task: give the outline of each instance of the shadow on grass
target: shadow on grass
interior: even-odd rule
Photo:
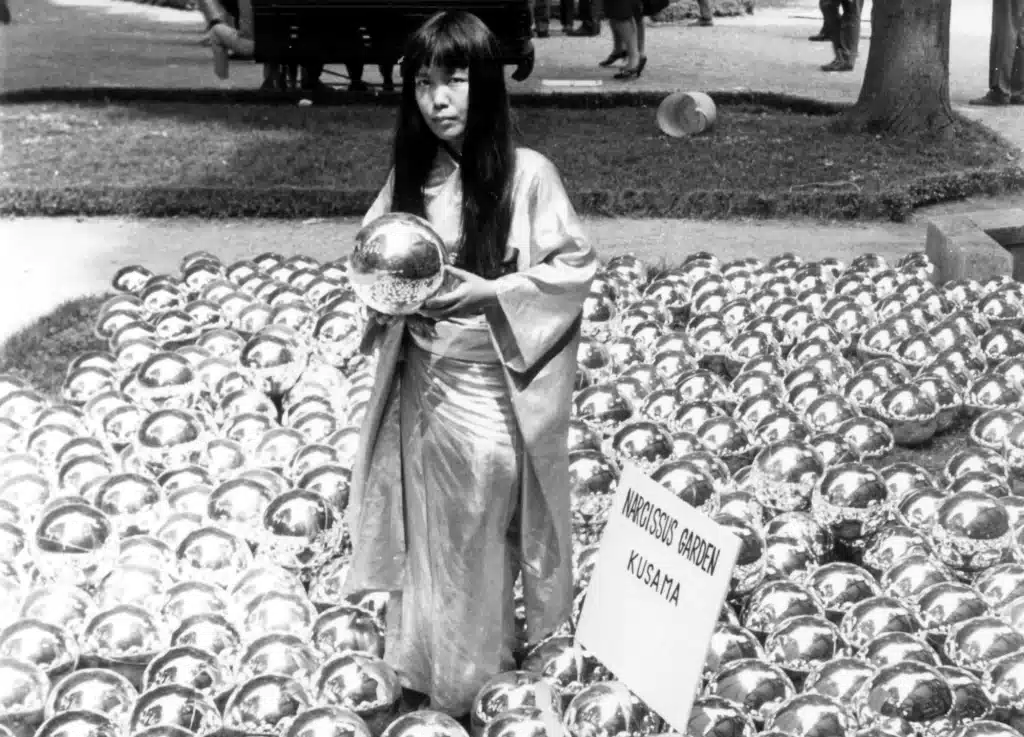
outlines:
[[[583,214],[647,217],[814,216],[827,219],[905,218],[916,206],[1020,186],[1018,169],[1007,165],[1009,153],[1004,142],[980,126],[964,120],[958,142],[940,149],[912,140],[832,133],[828,126],[838,107],[801,99],[743,93],[722,100],[717,125],[710,135],[675,140],[664,135],[655,127],[655,98],[633,95],[620,98],[573,96],[571,107],[554,107],[550,96],[536,96],[515,110],[516,140],[552,158]],[[337,106],[303,107],[264,104],[163,102],[44,104],[22,103],[0,114],[0,131],[9,142],[6,174],[0,175],[0,210],[10,214],[101,214],[298,217],[358,215],[365,211],[387,176],[396,109],[389,104],[350,103]]]

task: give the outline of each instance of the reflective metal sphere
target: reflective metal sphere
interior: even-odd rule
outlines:
[[[692,707],[686,733],[686,737],[712,737],[723,734],[733,737],[755,737],[758,733],[755,723],[744,707],[724,698],[716,696],[703,696],[695,700]]]
[[[349,276],[353,290],[362,301],[377,312],[396,315],[413,313],[442,287],[445,277],[444,267],[448,260],[447,250],[442,239],[425,219],[403,213],[388,213],[368,224],[359,231],[350,260]]]
[[[0,631],[0,658],[13,658],[41,667],[53,682],[77,667],[80,654],[77,641],[66,631],[60,627],[37,619],[21,619]]]
[[[256,677],[238,686],[232,693],[224,710],[223,723],[225,730],[232,734],[259,735],[279,735],[286,730],[291,721],[313,705],[313,700],[303,685],[293,678],[271,674]]]
[[[136,703],[129,721],[129,728],[132,734],[142,729],[163,725],[183,728],[200,737],[219,731],[222,723],[221,717],[214,704],[200,692],[186,686],[174,684],[168,684],[156,687],[141,694]]]
[[[305,639],[293,634],[271,633],[257,638],[244,647],[238,654],[234,675],[236,682],[245,682],[264,674],[276,674],[293,678],[302,683],[308,683],[315,673],[320,664],[320,656]]]
[[[619,681],[608,681],[589,685],[573,698],[565,711],[563,723],[571,737],[610,737],[624,733],[647,735],[655,734],[660,728],[660,720]],[[473,711],[473,725],[475,729],[477,723],[492,719],[503,710],[499,702],[491,704],[478,718],[476,706]]]
[[[46,714],[48,718],[62,712],[82,710],[98,713],[108,717],[119,724],[128,718],[138,697],[138,693],[133,685],[123,676],[111,670],[95,668],[78,670],[56,682],[49,695],[46,705]]]
[[[379,658],[364,653],[348,652],[325,661],[311,681],[311,690],[318,702],[325,705],[341,706],[350,709],[361,716],[375,735],[383,730],[383,726],[392,720],[396,714],[402,694],[398,676],[392,668]]]
[[[840,629],[845,639],[854,647],[860,648],[877,636],[887,632],[904,632],[913,634],[921,629],[921,624],[916,615],[909,607],[893,597],[877,596],[861,600],[848,609],[841,620]]]
[[[812,491],[825,471],[824,462],[816,452],[804,443],[792,441],[786,441],[770,445],[759,451],[755,459],[747,484],[754,492],[760,503],[770,510],[786,512],[804,510],[809,507]]]
[[[190,687],[212,699],[223,693],[228,683],[228,676],[216,655],[192,646],[176,646],[163,651],[150,661],[143,676],[143,692],[167,684],[174,684]]]
[[[327,610],[319,615],[313,628],[312,637],[312,644],[323,657],[329,658],[347,651],[363,652],[381,658],[384,653],[384,634],[375,617],[370,613],[352,606],[342,605]]]
[[[978,674],[987,671],[994,660],[1024,649],[1024,635],[998,618],[990,616],[981,616],[965,620],[951,627],[944,644],[944,653],[952,664]]]
[[[726,664],[709,683],[708,695],[721,697],[743,708],[752,716],[756,723],[762,723],[766,720],[797,692],[790,678],[778,665],[751,659],[741,659]]]
[[[865,728],[874,728],[886,733],[905,734],[924,729],[948,715],[953,705],[952,691],[942,675],[933,667],[913,661],[882,667],[864,686],[854,701],[858,722]]]
[[[35,734],[41,737],[120,737],[121,731],[120,725],[114,720],[104,715],[89,711],[77,710],[66,711],[51,717],[41,725]]]
[[[26,662],[11,658],[0,658],[0,726],[9,730],[17,737],[30,737],[43,720],[45,702],[51,685],[49,679],[41,668]]]
[[[774,729],[784,734],[805,736],[814,735],[847,735],[854,722],[848,715],[843,703],[832,697],[818,693],[802,693],[793,697],[786,702],[766,720],[765,726],[766,730]]]
[[[843,703],[848,704],[861,688],[876,672],[878,668],[859,658],[842,657],[818,663],[804,679],[804,693],[817,693],[837,699]]]
[[[371,737],[371,733],[363,720],[356,714],[350,710],[334,706],[317,706],[299,713],[289,724],[283,736],[288,737]]]

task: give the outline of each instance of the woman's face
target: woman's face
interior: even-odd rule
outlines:
[[[421,69],[416,78],[415,94],[418,106],[430,130],[441,140],[460,150],[467,123],[469,104],[469,69],[460,69],[448,70],[434,66]]]

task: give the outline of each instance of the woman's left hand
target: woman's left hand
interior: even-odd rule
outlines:
[[[458,315],[465,315],[478,313],[493,304],[497,299],[497,288],[495,282],[466,271],[450,266],[446,266],[446,272],[460,281],[453,289],[429,299],[420,311],[421,314],[436,320]]]

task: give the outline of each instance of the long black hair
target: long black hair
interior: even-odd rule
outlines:
[[[469,104],[460,164],[463,199],[461,210],[462,235],[454,265],[486,278],[494,278],[501,273],[512,218],[511,204],[515,159],[509,101],[496,37],[477,16],[463,11],[449,11],[436,14],[413,33],[406,44],[402,66],[402,96],[393,149],[394,185],[392,209],[425,217],[423,190],[442,143],[427,126],[416,101],[416,78],[420,71],[435,66],[451,71],[464,68],[469,70]]]

